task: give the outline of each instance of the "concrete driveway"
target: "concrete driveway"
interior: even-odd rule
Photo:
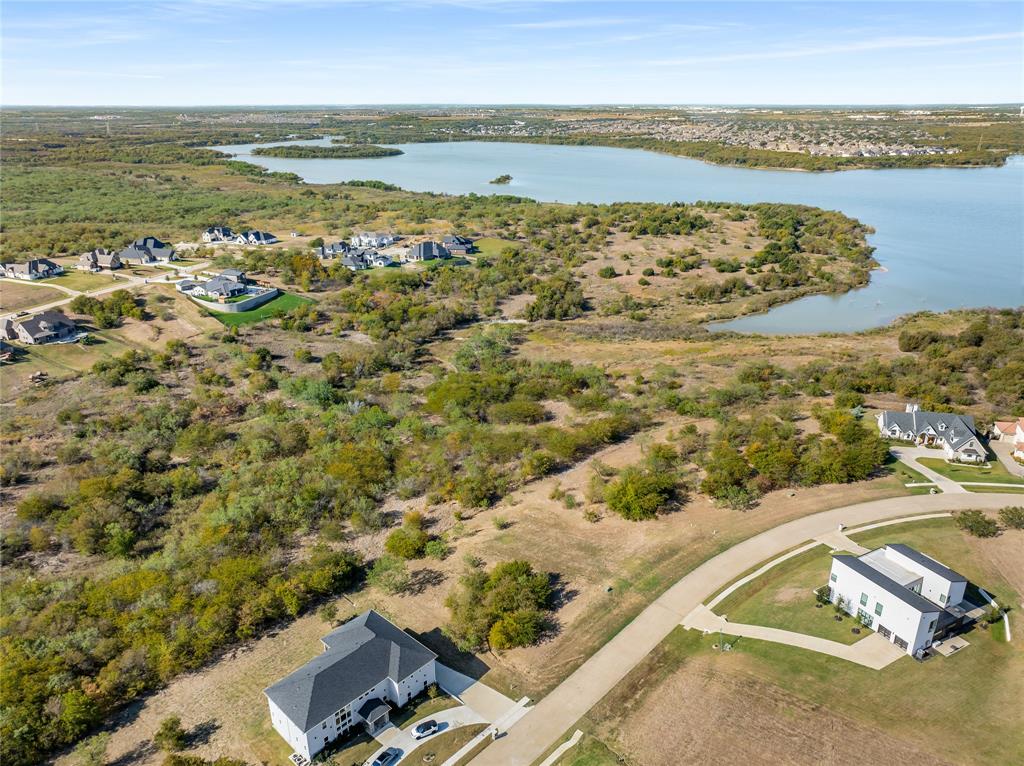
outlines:
[[[943,458],[942,450],[935,450],[922,447],[900,446],[890,446],[890,453],[909,467],[923,475],[938,486],[945,493],[964,493],[969,492],[956,482],[940,474],[918,462],[918,458]]]
[[[557,687],[507,730],[507,735],[494,742],[472,761],[473,766],[530,766],[564,735],[577,721],[635,667],[692,611],[718,590],[759,564],[779,555],[801,543],[827,534],[842,524],[851,527],[918,514],[969,509],[996,509],[1019,502],[1020,495],[951,493],[892,498],[838,508],[791,521],[757,535],[728,549],[691,571],[663,594]]]
[[[426,720],[422,718],[412,722],[404,730],[391,725],[378,733],[374,738],[383,745],[369,757],[365,763],[367,766],[387,748],[395,748],[402,752],[399,762],[418,747],[439,734],[460,727],[476,724],[490,723],[469,707],[463,705],[439,712],[428,717],[438,723],[438,731],[429,737],[417,740],[412,736],[416,726]]]
[[[995,454],[1004,467],[1014,476],[1020,477],[1024,477],[1024,467],[1015,461],[1012,456],[1013,447],[1013,443],[1008,441],[990,441],[988,446]]]

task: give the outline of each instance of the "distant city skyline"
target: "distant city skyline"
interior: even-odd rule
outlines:
[[[134,106],[315,106],[429,104],[616,105],[888,105],[1024,103],[1024,3],[845,3],[551,2],[428,0],[195,0],[30,2],[5,0],[0,30],[3,105]]]

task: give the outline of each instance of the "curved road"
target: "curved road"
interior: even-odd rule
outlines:
[[[840,524],[852,527],[918,514],[967,509],[996,509],[1020,503],[1020,494],[964,494],[921,495],[886,499],[825,511],[788,522],[743,541],[694,569],[663,594],[508,730],[507,735],[494,742],[472,761],[472,766],[529,766],[538,759],[640,662],[695,608],[715,592],[758,564],[776,556],[799,544],[836,530]]]

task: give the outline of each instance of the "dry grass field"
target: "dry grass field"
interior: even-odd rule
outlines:
[[[0,284],[0,313],[9,313],[23,310],[69,297],[68,294],[39,282],[18,282],[10,280],[2,280]]]
[[[956,656],[919,663],[906,657],[883,671],[874,671],[812,652],[746,639],[734,640],[732,652],[715,651],[716,636],[705,637],[679,628],[580,722],[604,747],[591,747],[561,759],[563,766],[611,766],[619,756],[628,764],[729,764],[740,763],[843,764],[877,757],[910,764],[969,764],[985,762],[1018,762],[1024,755],[1017,701],[1024,692],[1024,656],[1019,643],[1006,644],[1000,630],[972,630],[966,637],[971,645]],[[914,545],[960,570],[971,580],[1004,594],[1015,604],[1024,570],[1024,533],[1013,531],[985,540],[963,536],[949,520],[913,522],[854,536],[868,547],[896,539]]]

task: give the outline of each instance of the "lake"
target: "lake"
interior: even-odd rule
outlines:
[[[255,144],[213,147],[271,170],[296,173],[309,183],[330,183],[358,179],[376,179],[410,190],[463,194],[515,194],[543,201],[607,203],[619,201],[690,202],[700,200],[801,203],[840,211],[875,228],[870,240],[884,269],[874,271],[868,287],[837,296],[812,296],[754,315],[714,325],[742,332],[775,333],[849,332],[884,325],[901,315],[922,310],[940,311],[973,307],[1016,307],[1024,304],[1024,157],[1013,157],[1003,168],[864,170],[823,173],[757,170],[720,166],[641,150],[486,142],[402,144],[403,156],[373,159],[289,159],[251,156]],[[504,173],[514,177],[509,185],[495,186],[487,182]],[[294,143],[329,146],[329,138]]]

